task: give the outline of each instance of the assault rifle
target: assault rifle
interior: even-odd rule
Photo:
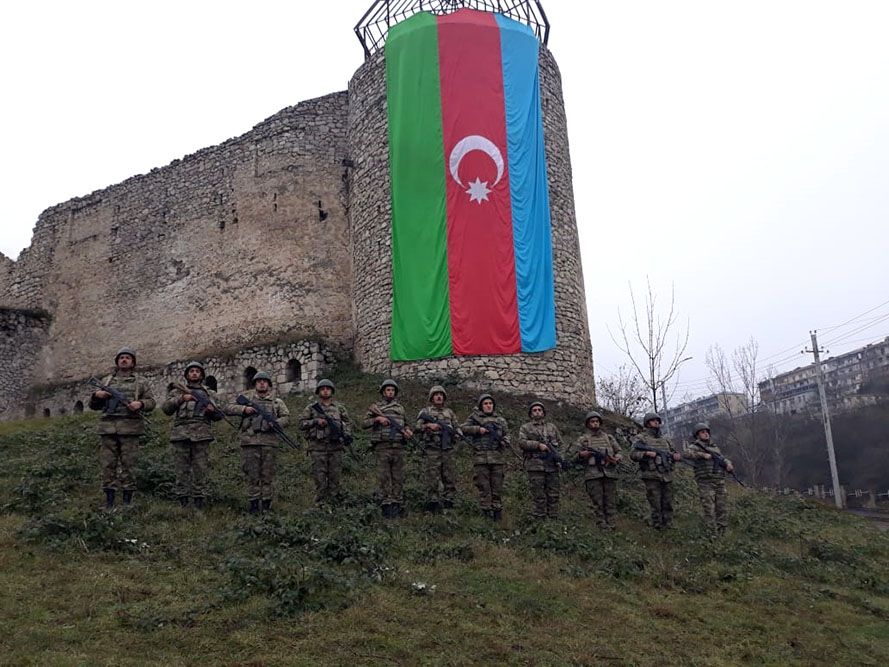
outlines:
[[[590,453],[590,457],[594,459],[594,463],[598,468],[602,469],[607,466],[613,466],[617,464],[618,460],[610,454],[606,454],[597,449],[585,448],[580,451],[586,451]]]
[[[551,461],[557,465],[563,467],[567,467],[567,463],[559,451],[555,443],[555,439],[551,436],[547,436],[542,440],[537,440],[547,446],[547,451],[542,453],[543,454],[539,458],[545,461]]]
[[[727,470],[728,462],[725,456],[711,449],[696,440],[692,444],[698,447],[711,456],[713,461],[729,474],[737,483],[743,487],[747,487],[737,476],[734,470],[730,471]]]
[[[275,416],[267,410],[259,403],[248,398],[241,393],[236,399],[236,404],[253,408],[260,417],[264,421],[268,424],[272,432],[281,440],[294,449],[299,449],[299,444],[287,435]]]
[[[493,438],[498,446],[502,446],[502,443],[504,436],[503,430],[497,422],[492,420],[488,422],[482,423],[477,420],[473,417],[470,417],[470,421],[474,424],[485,429],[492,434]]]
[[[121,392],[113,387],[103,384],[96,377],[92,377],[88,380],[88,384],[98,390],[106,391],[110,396],[105,405],[105,412],[110,413],[114,413],[120,405],[127,406],[131,401]],[[140,409],[137,413],[142,419],[146,425],[150,425],[151,423],[148,417]]]
[[[434,417],[424,410],[419,414],[418,419],[425,423],[430,423],[439,425],[441,428],[441,445],[442,449],[448,448],[459,435],[453,425],[447,423],[438,418]]]
[[[633,446],[634,450],[645,452],[654,452],[660,456],[662,460],[662,465],[669,470],[672,469],[674,463],[673,454],[677,453],[667,449],[657,448],[637,442]],[[690,461],[680,458],[677,462],[693,467],[693,465]],[[666,465],[668,461],[670,465]]]
[[[209,395],[203,388],[191,387],[179,383],[172,385],[185,394],[189,394],[193,396],[195,403],[195,413],[205,413],[207,407],[211,407],[213,411],[206,417],[213,421],[223,420],[233,428],[238,429],[225,415],[222,409],[213,401]]]
[[[401,423],[391,415],[384,414],[376,405],[372,405],[370,411],[377,416],[384,417],[389,421],[390,439],[395,440],[394,435],[397,433],[403,437],[406,443],[415,443],[413,436],[408,437],[403,423]]]
[[[335,442],[342,442],[346,447],[351,447],[354,438],[349,434],[345,433],[341,420],[336,420],[328,415],[318,401],[311,405],[311,409],[318,413],[321,418],[326,420],[331,432],[332,437]]]

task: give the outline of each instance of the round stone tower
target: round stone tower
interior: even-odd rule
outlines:
[[[390,356],[392,309],[392,233],[386,81],[386,67],[382,45],[387,27],[414,12],[392,17],[379,10],[386,0],[374,4],[356,29],[368,56],[349,83],[348,141],[352,164],[349,186],[349,214],[352,238],[355,357],[365,371],[395,376],[409,376],[427,379],[452,377],[477,388],[539,395],[586,404],[595,402],[594,376],[572,186],[572,174],[560,74],[556,62],[545,44],[549,28],[542,13],[530,19],[522,12],[516,19],[531,26],[541,41],[539,56],[540,93],[550,204],[557,347],[546,352],[477,356],[458,356],[416,361],[393,361]],[[414,11],[424,10],[442,14],[455,9],[453,1],[415,3]],[[460,2],[460,6],[485,9],[485,3]],[[380,16],[389,21],[380,28]]]

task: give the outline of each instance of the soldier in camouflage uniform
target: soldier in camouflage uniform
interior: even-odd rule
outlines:
[[[556,425],[545,420],[545,406],[540,402],[535,400],[529,407],[528,413],[531,420],[520,427],[518,444],[523,453],[524,468],[527,474],[533,503],[533,516],[538,519],[551,518],[558,518],[560,494],[560,467],[556,459],[562,448],[562,441]]]
[[[351,421],[345,406],[332,398],[335,392],[334,383],[327,379],[321,379],[316,386],[315,393],[318,399],[304,408],[301,416],[300,427],[307,439],[313,477],[316,489],[315,501],[319,504],[335,502],[339,499],[341,491],[342,460],[344,447],[351,443]]]
[[[668,529],[671,524],[673,512],[672,501],[672,475],[674,462],[681,460],[681,456],[674,448],[670,440],[661,435],[661,417],[654,413],[647,413],[643,420],[644,430],[635,437],[630,459],[639,463],[641,477],[646,489],[646,496],[650,505],[652,525],[656,529]],[[638,447],[652,447],[671,452],[667,457],[651,451],[643,451]]]
[[[248,511],[252,514],[271,509],[276,471],[276,461],[279,441],[277,436],[270,426],[253,407],[232,403],[225,408],[226,414],[242,416],[239,438],[243,456],[243,464],[242,469],[247,479],[249,504]],[[260,371],[253,376],[254,389],[244,392],[246,397],[260,404],[266,412],[273,415],[281,428],[286,427],[289,421],[289,411],[284,401],[274,395],[272,388],[272,380],[270,374]]]
[[[456,471],[454,449],[457,438],[462,436],[455,413],[445,405],[447,396],[445,389],[437,384],[431,388],[429,394],[429,405],[420,412],[416,424],[416,431],[420,433],[424,456],[424,474],[428,496],[426,507],[428,511],[436,512],[443,508],[447,509],[452,508],[456,491]]]
[[[117,489],[122,491],[124,505],[131,504],[136,485],[135,470],[138,454],[139,437],[144,433],[145,425],[142,415],[152,412],[156,405],[149,384],[134,371],[137,356],[131,348],[123,347],[115,357],[116,370],[101,383],[119,391],[130,401],[125,404],[120,403],[108,392],[99,389],[90,396],[89,409],[103,411],[97,430],[100,437],[100,462],[102,473],[102,487],[105,494],[106,508],[113,508]]]
[[[728,524],[726,486],[726,475],[734,470],[732,463],[727,460],[725,469],[715,461],[711,453],[722,454],[718,447],[712,443],[709,425],[705,423],[695,425],[693,433],[694,441],[685,446],[684,458],[692,461],[694,468],[694,475],[698,486],[700,499],[706,523],[711,532],[720,535],[724,534]]]
[[[505,452],[511,448],[506,420],[496,412],[494,398],[489,394],[484,394],[478,400],[477,407],[463,424],[461,430],[471,443],[473,450],[474,481],[479,493],[481,509],[484,515],[495,521],[502,520],[502,492],[504,483],[505,461]]]
[[[174,384],[169,390],[167,399],[162,406],[163,413],[174,417],[170,435],[171,448],[176,475],[174,491],[182,507],[187,507],[191,496],[196,509],[203,509],[208,489],[209,445],[214,440],[212,422],[223,419],[223,413],[214,407],[217,394],[203,385],[206,370],[200,362],[190,361],[184,370],[185,384]],[[198,403],[192,390],[208,397],[209,401],[202,410],[198,410]]]
[[[390,519],[403,516],[404,450],[407,441],[414,433],[406,425],[404,408],[396,399],[399,387],[393,379],[385,379],[379,388],[383,400],[374,403],[369,407],[361,426],[366,429],[371,429],[371,446],[375,453],[377,459],[379,490],[381,500],[383,516]]]
[[[618,465],[622,458],[620,448],[615,438],[601,430],[602,415],[594,410],[586,413],[585,424],[587,432],[581,435],[576,442],[577,458],[585,467],[585,485],[597,519],[597,524],[600,529],[615,529],[614,519],[616,514]]]

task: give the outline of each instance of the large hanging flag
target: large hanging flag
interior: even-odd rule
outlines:
[[[497,14],[461,9],[441,17],[422,12],[391,28],[386,44],[387,90],[392,207],[393,300],[391,354],[393,360],[411,360],[456,355],[485,355],[543,351],[556,345],[550,217],[539,87],[537,39],[527,26]]]

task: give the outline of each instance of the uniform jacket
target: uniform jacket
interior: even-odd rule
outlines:
[[[553,424],[542,419],[538,421],[533,420],[522,425],[518,437],[518,444],[522,451],[525,470],[531,472],[558,472],[558,464],[553,460],[551,452],[542,452],[538,449],[540,444],[546,444],[548,440],[553,442],[561,455],[563,452],[562,441],[557,427]]]
[[[418,415],[415,431],[419,433],[424,447],[436,449],[453,449],[456,444],[456,440],[461,434],[456,414],[449,408],[444,406],[440,408],[433,405],[427,405]],[[447,446],[443,447],[442,443],[443,429],[435,431],[424,428],[429,424],[420,417],[424,414],[436,419],[452,427],[454,432]]]
[[[719,454],[723,454],[713,442],[705,443],[697,439],[690,443],[686,444],[684,451],[684,458],[691,460],[694,466],[694,474],[696,479],[703,480],[724,480],[727,475],[725,469],[712,459],[707,460],[703,457],[707,453],[704,449],[704,447]]]
[[[479,409],[475,409],[461,427],[462,432],[469,440],[473,449],[473,464],[505,464],[505,452],[511,448],[508,431],[508,425],[506,420],[497,414],[496,410],[490,414],[486,414]],[[490,423],[498,426],[502,435],[500,441],[488,428],[488,433],[480,434],[480,427],[487,427]]]
[[[170,441],[191,441],[196,442],[214,440],[211,423],[223,419],[222,413],[215,412],[208,415],[202,411],[197,411],[197,401],[184,401],[182,397],[188,393],[177,387],[172,387],[168,393],[167,399],[162,406],[162,411],[168,415],[174,415],[170,436]],[[186,387],[192,387],[207,394],[212,401],[216,404],[216,393],[200,384],[187,383]]]
[[[587,428],[587,431],[578,438],[575,445],[575,449],[578,453],[584,450],[594,450],[606,456],[615,457],[622,452],[614,437],[600,430],[595,434]],[[595,457],[591,456],[585,459],[578,458],[584,465],[586,480],[605,478],[617,479],[619,477],[617,465],[609,465],[597,466]]]
[[[632,460],[638,462],[640,469],[640,478],[649,479],[665,482],[672,482],[672,474],[674,463],[671,457],[666,458],[659,455],[653,458],[646,456],[645,453],[634,448],[629,455]],[[634,444],[638,443],[672,452],[676,451],[668,438],[661,436],[656,436],[650,429],[646,429],[632,439]]]
[[[351,435],[351,422],[346,406],[332,399],[329,405],[325,405],[319,401],[314,401],[305,407],[301,415],[300,422],[300,428],[307,438],[309,451],[341,451],[345,444],[340,440],[332,440],[333,434],[329,423],[325,426],[319,426],[318,420],[324,418],[313,406],[317,403],[328,416],[330,420],[338,421],[344,435]]]
[[[90,398],[89,407],[93,410],[102,410],[103,414],[98,422],[97,431],[99,435],[140,435],[144,433],[145,428],[143,419],[138,412],[132,412],[124,405],[118,404],[113,412],[106,411],[112,399],[98,399],[94,394]],[[142,413],[150,413],[157,406],[148,383],[139,374],[115,372],[103,380],[102,384],[109,386],[121,392],[131,401],[138,400],[143,402]]]
[[[377,423],[373,420],[381,414],[403,428],[406,426],[405,411],[402,405],[395,400],[388,402],[381,400],[371,405],[366,414],[361,426],[366,429],[371,429],[371,445],[375,448],[382,448],[399,449],[403,447],[404,437],[400,431],[393,427],[392,423],[385,426]]]
[[[276,446],[280,444],[278,438],[269,425],[259,414],[248,415],[244,414],[246,407],[233,402],[225,407],[226,414],[241,416],[240,432],[239,441],[241,446]],[[276,397],[272,391],[268,392],[264,398],[259,396],[254,389],[244,392],[244,396],[261,404],[264,410],[274,415],[279,425],[283,428],[289,423],[289,411],[284,401]]]

